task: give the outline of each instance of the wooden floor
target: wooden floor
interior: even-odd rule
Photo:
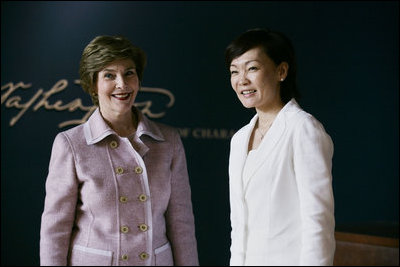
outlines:
[[[340,232],[335,232],[336,244],[336,250],[334,260],[334,266],[399,266],[399,239],[394,238],[382,237],[367,235],[350,233]]]

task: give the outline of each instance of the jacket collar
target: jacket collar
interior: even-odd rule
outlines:
[[[279,112],[273,123],[268,131],[257,149],[258,156],[251,170],[249,177],[246,177],[244,185],[244,190],[246,191],[248,183],[250,179],[257,171],[267,160],[268,157],[271,153],[276,145],[283,135],[286,128],[287,119],[290,117],[290,113],[295,112],[299,112],[300,108],[295,99],[291,99]],[[252,119],[248,125],[247,131],[245,133],[246,139],[249,140],[252,131],[258,119],[257,113]],[[245,147],[242,148],[247,156],[248,141],[243,143],[245,143]]]
[[[84,133],[87,144],[91,145],[99,142],[105,138],[110,135],[118,135],[104,120],[100,112],[99,108],[97,108],[84,125]],[[158,126],[153,122],[146,117],[136,108],[132,106],[132,112],[135,112],[138,116],[138,124],[136,133],[137,137],[141,137],[142,135],[146,135],[158,141],[165,141],[164,137]]]
[[[140,112],[137,108],[133,107],[132,110],[134,113],[135,111],[138,116],[138,121],[139,121],[136,134],[139,138],[143,135],[146,135],[158,141],[165,141],[164,135],[162,133],[158,126],[154,122],[150,120]]]

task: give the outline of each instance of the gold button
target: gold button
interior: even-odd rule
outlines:
[[[124,171],[122,167],[117,167],[116,170],[117,175],[118,174],[122,174]]]
[[[143,171],[141,167],[140,166],[136,166],[138,167],[135,167],[135,171],[137,174],[141,174]]]
[[[128,258],[128,255],[124,254],[121,256],[121,259],[125,261],[128,260],[129,256]]]
[[[124,233],[128,233],[129,232],[129,228],[126,226],[122,226],[121,228],[121,232]]]
[[[143,202],[147,200],[147,196],[144,194],[140,194],[142,195],[138,195],[140,196],[138,197],[141,202]]]
[[[139,256],[142,260],[146,260],[149,256],[146,252],[142,252]]]
[[[143,232],[147,231],[148,230],[148,226],[145,224],[140,224],[139,227],[139,229]]]
[[[110,147],[113,148],[113,149],[118,147],[118,143],[114,140],[110,142]]]
[[[128,201],[128,198],[126,196],[122,196],[119,198],[120,202],[124,203]]]

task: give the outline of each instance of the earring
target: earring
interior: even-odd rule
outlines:
[[[283,82],[284,80],[284,78],[281,78],[280,81]]]

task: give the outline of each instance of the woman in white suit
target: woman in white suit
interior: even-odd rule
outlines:
[[[231,220],[231,252],[230,265],[308,265],[332,265],[335,249],[334,230],[335,226],[334,213],[334,202],[332,186],[332,170],[333,142],[319,121],[300,107],[296,101],[299,94],[296,88],[296,70],[294,49],[289,39],[279,32],[261,29],[253,29],[242,34],[227,47],[225,56],[227,66],[231,75],[231,85],[244,107],[256,109],[256,115],[232,137],[229,165]]]

